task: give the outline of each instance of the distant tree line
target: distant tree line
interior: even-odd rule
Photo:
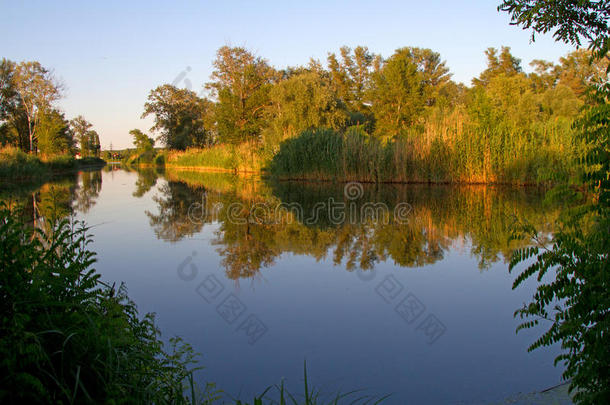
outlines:
[[[439,53],[424,48],[403,47],[386,59],[363,46],[341,48],[338,53],[329,53],[325,64],[312,58],[308,65],[278,69],[245,48],[224,46],[218,50],[210,80],[199,93],[167,84],[152,89],[144,106],[143,117],[152,116],[157,139],[168,149],[206,148],[221,144],[250,153],[249,162],[257,161],[285,177],[374,181],[423,181],[531,183],[577,181],[580,168],[577,162],[587,148],[575,135],[573,124],[583,106],[597,103],[587,90],[592,84],[604,80],[608,59],[591,59],[591,52],[581,49],[569,53],[556,63],[535,59],[531,64],[534,72],[526,73],[519,59],[506,47],[486,49],[487,68],[467,86],[454,81],[449,69]],[[214,162],[206,162],[206,151],[198,150],[202,166],[214,166]]]
[[[167,148],[181,150],[191,147],[204,147],[219,143],[248,143],[277,150],[279,143],[306,130],[322,127],[340,130],[358,126],[372,136],[386,141],[401,137],[417,136],[425,132],[426,126],[453,117],[456,125],[468,124],[486,130],[500,125],[521,133],[550,120],[573,119],[587,99],[585,88],[605,71],[606,61],[589,64],[590,54],[584,50],[577,50],[560,59],[559,64],[538,60],[531,62],[535,72],[528,74],[524,72],[519,59],[512,55],[508,47],[487,49],[488,67],[468,87],[453,81],[449,69],[438,53],[428,49],[408,47],[398,49],[388,59],[371,52],[367,47],[341,48],[338,54],[329,52],[326,66],[314,59],[306,66],[277,69],[245,48],[224,46],[218,50],[210,82],[205,85],[207,97],[200,97],[193,91],[166,84],[151,91],[144,107],[144,117],[152,115],[154,119],[152,130],[159,134],[159,139]]]
[[[18,63],[4,58],[0,61],[0,145],[17,147],[25,152],[51,155],[80,153],[84,157],[100,155],[100,142],[98,133],[92,129],[92,125],[81,116],[68,120],[55,104],[62,96],[63,86],[54,76],[52,71],[44,67],[38,61]]]

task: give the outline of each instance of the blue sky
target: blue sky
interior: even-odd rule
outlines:
[[[428,47],[440,53],[454,75],[454,79],[467,84],[485,68],[484,50],[489,47],[511,46],[514,55],[522,59],[524,68],[534,59],[556,60],[571,50],[568,46],[554,42],[550,36],[540,37],[530,44],[530,33],[509,25],[508,15],[495,11],[500,1],[471,0],[467,1],[431,0],[425,1],[278,1],[166,1],[28,1],[0,0],[0,56],[15,60],[37,60],[54,71],[68,88],[59,106],[69,118],[82,114],[99,132],[104,150],[111,142],[115,148],[131,146],[130,128],[138,128],[147,131],[152,121],[139,119],[149,90],[159,85],[171,82],[190,66],[186,78],[197,93],[208,79],[216,50],[223,45],[245,46],[277,67],[304,64],[312,57],[325,61],[327,53],[343,46],[367,45],[371,51],[387,57],[397,48],[405,46]],[[184,79],[178,86],[186,86]]]

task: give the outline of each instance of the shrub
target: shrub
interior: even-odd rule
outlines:
[[[2,209],[0,213],[0,308],[2,312],[0,323],[0,403],[186,403],[185,384],[192,381],[192,371],[188,368],[193,360],[192,348],[176,339],[171,340],[169,353],[165,351],[152,315],[139,316],[135,304],[129,300],[125,288],[105,285],[92,267],[95,262],[95,254],[86,248],[91,241],[84,226],[77,227],[65,221],[57,223],[48,233],[25,226],[16,220],[16,215]]]
[[[4,178],[13,180],[37,178],[42,177],[46,174],[44,166],[38,157],[31,155],[25,153],[19,149],[14,147],[7,147],[0,149],[0,178]]]

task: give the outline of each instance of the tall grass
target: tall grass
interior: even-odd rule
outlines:
[[[72,155],[36,155],[28,154],[15,147],[0,148],[0,177],[1,185],[23,181],[40,181],[47,180],[55,173],[72,170],[80,167],[101,166],[105,164],[103,160],[95,157],[87,157],[77,161]]]
[[[38,157],[25,153],[19,149],[14,147],[8,147],[0,149],[0,179],[7,180],[15,180],[40,178],[46,175],[46,170],[44,165]]]
[[[256,172],[261,170],[265,163],[257,147],[247,143],[237,145],[218,145],[207,148],[194,148],[183,151],[176,151],[168,152],[164,159],[167,166],[184,167],[241,172]]]
[[[267,404],[290,405],[335,405],[346,404],[377,405],[382,403],[392,395],[386,395],[381,397],[377,397],[366,393],[362,390],[355,390],[344,393],[339,393],[323,396],[319,390],[311,387],[308,377],[307,370],[307,366],[305,361],[304,368],[303,390],[302,394],[294,394],[289,391],[282,380],[279,385],[269,387],[260,395],[254,398],[252,403],[236,400],[235,405],[260,405]],[[265,397],[275,394],[275,398],[266,399]]]
[[[580,170],[578,159],[582,146],[575,141],[570,121],[559,119],[535,126],[528,131],[499,126],[489,129],[465,125],[453,125],[428,123],[422,132],[403,135],[385,143],[356,128],[352,128],[343,133],[327,129],[306,130],[295,138],[285,141],[269,165],[271,173],[281,179],[297,179],[374,182],[479,183],[541,184],[578,181]]]

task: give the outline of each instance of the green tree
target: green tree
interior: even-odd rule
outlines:
[[[70,124],[65,118],[64,114],[55,109],[41,113],[38,131],[38,148],[41,153],[47,154],[70,153],[74,143],[73,134],[70,128]]]
[[[215,112],[218,134],[222,141],[233,143],[250,142],[257,142],[261,140],[262,131],[266,125],[266,110],[270,104],[269,92],[277,74],[273,68],[263,59],[254,55],[244,48],[223,46],[219,49],[215,60],[213,64],[214,70],[211,76],[212,80],[206,86],[217,99],[217,103]]]
[[[363,116],[370,114],[370,110],[366,96],[368,88],[370,84],[371,75],[375,61],[378,57],[370,52],[367,47],[362,46],[358,46],[352,50],[350,47],[345,46],[340,49],[341,60],[339,60],[335,53],[329,53],[327,60],[332,85],[338,96],[345,104],[352,113],[358,113]]]
[[[593,59],[593,52],[583,49],[578,49],[559,59],[560,64],[556,68],[556,72],[557,80],[562,84],[571,88],[574,93],[581,98],[585,97],[589,89],[607,81],[607,71],[609,64],[608,58],[600,59]]]
[[[154,124],[151,130],[159,133],[158,139],[169,149],[183,150],[189,147],[197,146],[199,147],[208,145],[213,141],[211,129],[206,127],[206,118],[211,112],[211,103],[207,100],[198,97],[194,92],[187,89],[180,89],[169,84],[165,84],[151,91],[144,106],[143,118],[154,114]]]
[[[90,156],[90,131],[93,125],[87,121],[83,116],[80,115],[70,121],[70,126],[78,143],[80,147],[80,153],[82,157]]]
[[[29,139],[28,122],[26,113],[19,102],[11,112],[4,123],[0,127],[0,134],[2,137],[2,144],[14,145],[24,151],[29,151],[30,144]]]
[[[139,153],[145,152],[150,152],[153,150],[155,141],[154,139],[148,136],[138,129],[134,129],[128,132],[132,135],[133,139],[133,143]]]
[[[271,105],[269,109],[271,120],[272,141],[276,146],[283,140],[294,136],[307,129],[312,129],[318,127],[325,127],[337,129],[345,124],[347,116],[338,97],[331,87],[328,78],[318,71],[303,71],[303,72],[291,75],[288,79],[281,81],[270,90],[270,99]]]
[[[543,60],[534,60],[529,65],[535,70],[530,75],[535,91],[542,92],[551,88],[555,86],[557,82],[557,76],[556,72],[557,68],[554,63]]]
[[[425,85],[422,74],[418,69],[417,65],[410,56],[410,50],[403,48],[396,51],[383,65],[380,71],[373,74],[370,95],[372,103],[372,108],[376,121],[376,132],[381,139],[389,139],[404,132],[417,122],[423,112],[425,106],[424,91]]]
[[[2,57],[0,64],[0,126],[7,119],[9,115],[14,109],[17,102],[17,93],[14,84],[14,77],[15,63]]]
[[[430,107],[435,105],[443,88],[450,82],[451,75],[448,68],[445,63],[441,58],[440,54],[431,50],[426,48],[408,47],[401,50],[417,66],[417,70],[421,73],[423,82],[423,96],[426,107]]]
[[[522,72],[521,64],[521,60],[513,56],[510,52],[510,47],[504,47],[503,45],[499,56],[497,48],[488,48],[485,52],[487,59],[487,67],[478,78],[473,79],[473,85],[486,86],[492,78],[498,75],[503,74],[507,76],[510,76],[518,74]]]
[[[100,140],[99,135],[96,130],[89,130],[86,137],[87,141],[88,152],[88,156],[92,156],[99,157],[101,148]]]
[[[397,135],[402,134],[422,123],[425,112],[435,105],[450,81],[449,71],[439,54],[428,49],[409,47],[397,49],[393,55],[381,65],[380,69],[372,74],[372,83],[369,97],[376,122],[376,134],[383,139],[389,139]]]
[[[36,152],[37,131],[36,131],[40,116],[40,112],[50,107],[52,103],[59,99],[61,95],[61,87],[54,78],[51,71],[45,68],[38,62],[23,62],[16,65],[13,75],[14,85],[27,119],[29,143],[29,152]]]

